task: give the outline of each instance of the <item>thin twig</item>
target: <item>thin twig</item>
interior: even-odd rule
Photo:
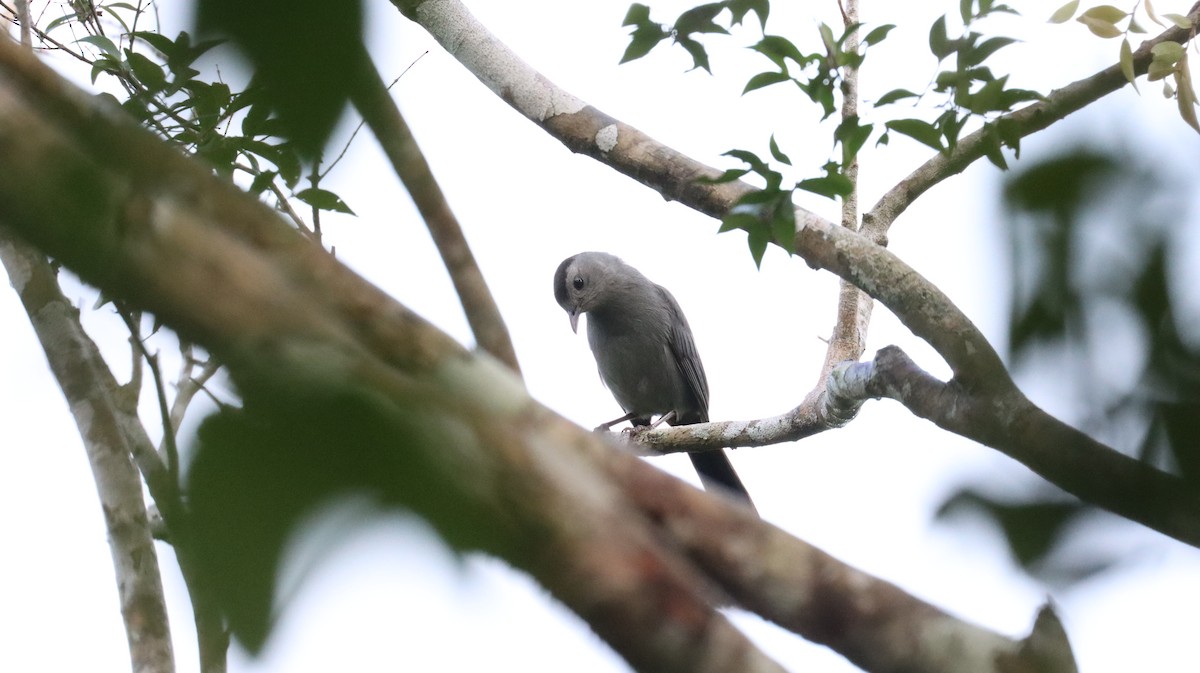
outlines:
[[[154,381],[163,431],[163,437],[159,449],[160,454],[164,456],[170,478],[178,485],[179,469],[178,450],[167,399],[163,377],[159,366],[157,353],[152,355],[146,348],[144,343],[140,336],[140,327],[134,319],[130,311],[118,305],[117,312],[135,338],[131,340],[141,352],[144,359],[150,369]]]
[[[330,173],[334,168],[343,158],[357,135],[366,124],[366,119],[361,119],[337,156],[320,175],[322,179]],[[410,70],[426,55],[430,52],[426,50],[415,59],[395,78],[387,86],[388,92]]]
[[[507,327],[457,220],[408,126],[374,65],[364,50],[361,57],[358,83],[351,96],[353,103],[375,135],[397,174],[409,192],[428,228],[451,278],[471,328],[480,347],[519,373],[519,365]]]

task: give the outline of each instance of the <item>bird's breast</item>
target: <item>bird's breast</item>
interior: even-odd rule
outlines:
[[[605,329],[603,321],[594,320],[589,316],[589,341],[596,359],[601,378],[625,411],[647,416],[666,413],[677,408],[684,384],[665,336],[649,326],[620,332]]]

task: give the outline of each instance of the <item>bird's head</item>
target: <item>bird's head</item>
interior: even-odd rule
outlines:
[[[622,266],[622,262],[614,256],[607,253],[595,252],[585,252],[566,258],[559,266],[555,273],[554,282],[555,297],[559,305],[568,313],[572,330],[577,331],[578,319],[579,315],[603,306],[608,294],[606,289],[610,284],[610,277]]]

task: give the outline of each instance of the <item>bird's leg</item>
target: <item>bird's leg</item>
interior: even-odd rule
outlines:
[[[665,422],[676,419],[676,413],[674,409],[662,416],[656,421],[649,426],[649,429],[653,429]]]
[[[607,432],[614,425],[635,418],[636,414],[631,412],[621,417],[598,426],[592,431],[596,432]]]

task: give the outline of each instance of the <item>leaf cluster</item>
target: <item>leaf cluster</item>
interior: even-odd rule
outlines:
[[[742,24],[746,16],[752,12],[756,15],[764,31],[769,13],[769,0],[724,0],[694,7],[680,14],[670,26],[650,19],[650,8],[644,4],[636,3],[630,6],[622,25],[633,28],[630,43],[619,62],[624,63],[638,59],[646,55],[660,43],[669,39],[686,50],[693,60],[693,69],[702,68],[711,73],[709,58],[706,48],[700,41],[700,36],[707,34],[729,34],[729,28]]]
[[[90,64],[93,83],[103,74],[115,78],[127,94],[118,104],[138,121],[187,152],[204,158],[221,175],[247,174],[250,178],[247,189],[255,194],[272,193],[282,206],[287,193],[318,211],[354,213],[339,196],[316,185],[298,190],[306,156],[277,112],[278,107],[262,77],[255,77],[242,91],[236,91],[218,77],[202,72],[196,62],[225,43],[224,39],[195,40],[186,30],[172,38],[156,30],[138,30],[139,10],[123,2],[99,6],[97,11],[114,22],[121,30],[114,40],[93,17],[82,22],[77,13],[68,13],[48,23],[39,34],[52,45],[57,44],[50,31],[83,28],[89,33],[74,42],[83,48],[73,54]]]
[[[1029,167],[1008,179],[1004,193],[1008,222],[1013,285],[1009,339],[1016,373],[1037,371],[1051,357],[1058,368],[1075,368],[1065,379],[1078,382],[1074,392],[1086,413],[1081,422],[1092,434],[1125,437],[1125,451],[1200,486],[1200,347],[1179,318],[1186,291],[1173,278],[1171,250],[1179,248],[1178,232],[1167,223],[1179,221],[1184,191],[1154,165],[1142,166],[1130,157],[1104,150],[1077,147]],[[1067,583],[1083,579],[1120,561],[1113,552],[1061,553],[1067,549],[1095,548],[1085,537],[1094,533],[1098,508],[1068,497],[1056,488],[1038,487],[1020,497],[998,495],[973,485],[949,497],[939,516],[970,508],[989,515],[1005,534],[1016,561],[1043,580]],[[1113,332],[1137,335],[1134,339],[1113,341]],[[1114,343],[1131,344],[1115,352]]]
[[[1122,38],[1119,50],[1119,63],[1122,74],[1137,89],[1137,74],[1133,59],[1133,49],[1129,38],[1129,34],[1143,34],[1147,32],[1137,20],[1136,11],[1127,11],[1112,5],[1097,5],[1078,14],[1080,0],[1072,0],[1052,13],[1050,23],[1064,23],[1074,18],[1095,35],[1103,39]],[[1164,80],[1163,96],[1176,99],[1181,118],[1200,133],[1200,121],[1197,117],[1196,106],[1200,103],[1190,73],[1187,51],[1180,42],[1162,40],[1151,48],[1152,58],[1146,73],[1150,82]],[[1157,14],[1151,0],[1141,0],[1140,4],[1149,19],[1161,27],[1173,26],[1186,30],[1193,30],[1192,22],[1188,17],[1174,13]],[[1173,85],[1165,80],[1169,77],[1173,80]]]
[[[1019,153],[1019,137],[1010,126],[995,119],[1024,103],[1042,99],[1036,91],[1010,87],[1008,75],[996,76],[986,64],[988,59],[1002,49],[1015,43],[1013,38],[998,36],[989,37],[971,28],[973,23],[997,13],[1017,13],[1011,7],[988,0],[964,0],[960,4],[960,14],[964,27],[962,35],[952,37],[947,26],[947,15],[942,15],[931,25],[928,38],[929,50],[941,66],[949,61],[949,66],[938,71],[933,82],[933,92],[946,96],[945,109],[933,122],[917,118],[896,119],[886,123],[887,130],[880,138],[881,145],[888,143],[890,131],[907,136],[944,154],[955,148],[963,130],[973,117],[984,118],[985,154],[997,167],[1006,168],[1007,162],[1002,152],[1004,146]],[[906,89],[895,89],[883,95],[876,103],[878,107],[921,95]]]

